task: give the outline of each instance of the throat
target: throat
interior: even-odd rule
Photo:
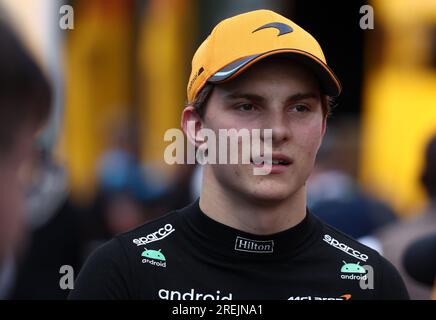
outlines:
[[[214,193],[213,195],[203,192],[200,197],[200,207],[202,211],[212,219],[235,229],[249,233],[259,235],[267,235],[281,232],[293,227],[301,222],[306,217],[306,205],[305,190],[302,190],[301,195],[299,194],[293,197],[279,202],[269,203],[258,203],[240,198],[236,198],[225,194]]]

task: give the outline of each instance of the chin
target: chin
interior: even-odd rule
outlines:
[[[258,184],[257,188],[249,190],[250,197],[255,201],[266,202],[280,202],[285,200],[291,197],[295,192],[295,190],[293,190],[288,186],[277,186],[269,185],[259,186]]]
[[[242,171],[224,172],[214,172],[218,182],[223,186],[223,189],[234,194],[238,194],[252,202],[265,203],[271,203],[284,201],[295,195],[304,185],[303,177],[287,176],[253,176],[251,172],[248,172],[240,170]]]

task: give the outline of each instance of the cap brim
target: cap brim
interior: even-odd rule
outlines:
[[[237,60],[229,64],[210,77],[207,81],[213,83],[218,83],[227,81],[235,77],[257,61],[273,55],[290,56],[304,64],[314,72],[320,81],[322,92],[330,96],[339,96],[342,90],[340,82],[331,69],[322,61],[316,57],[304,51],[292,49],[280,49],[277,50],[266,52],[245,57]]]

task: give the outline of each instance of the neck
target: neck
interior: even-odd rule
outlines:
[[[207,215],[214,220],[236,229],[253,234],[262,235],[274,234],[289,229],[300,223],[304,218],[306,214],[306,188],[303,186],[289,197],[285,199],[276,201],[268,200],[260,200],[252,197],[240,195],[236,195],[227,188],[224,188],[217,182],[209,168],[205,168],[204,173],[202,191],[200,197],[200,209]]]

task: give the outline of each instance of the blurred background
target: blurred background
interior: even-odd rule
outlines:
[[[168,143],[163,140],[165,130],[179,127],[181,113],[186,100],[186,88],[192,56],[198,46],[220,20],[242,12],[263,8],[272,9],[292,19],[318,39],[331,67],[342,82],[343,94],[338,98],[328,125],[328,132],[319,154],[317,166],[309,182],[309,208],[322,219],[379,251],[397,266],[405,279],[412,298],[430,300],[432,286],[418,281],[408,275],[402,265],[402,257],[407,247],[422,236],[436,232],[436,51],[436,0],[317,1],[313,0],[85,0],[64,1],[43,0],[0,0],[1,15],[6,15],[26,47],[45,72],[53,87],[52,111],[47,126],[40,131],[33,146],[33,152],[19,173],[25,176],[25,234],[18,249],[0,261],[0,298],[35,299],[64,299],[69,291],[59,289],[60,265],[72,265],[77,272],[91,250],[117,233],[126,231],[167,212],[185,206],[199,195],[201,169],[193,165],[166,165],[162,157]],[[364,15],[360,10],[365,5],[371,5],[374,11],[374,29],[362,29],[359,23]],[[66,8],[73,8],[73,14],[66,22]]]

